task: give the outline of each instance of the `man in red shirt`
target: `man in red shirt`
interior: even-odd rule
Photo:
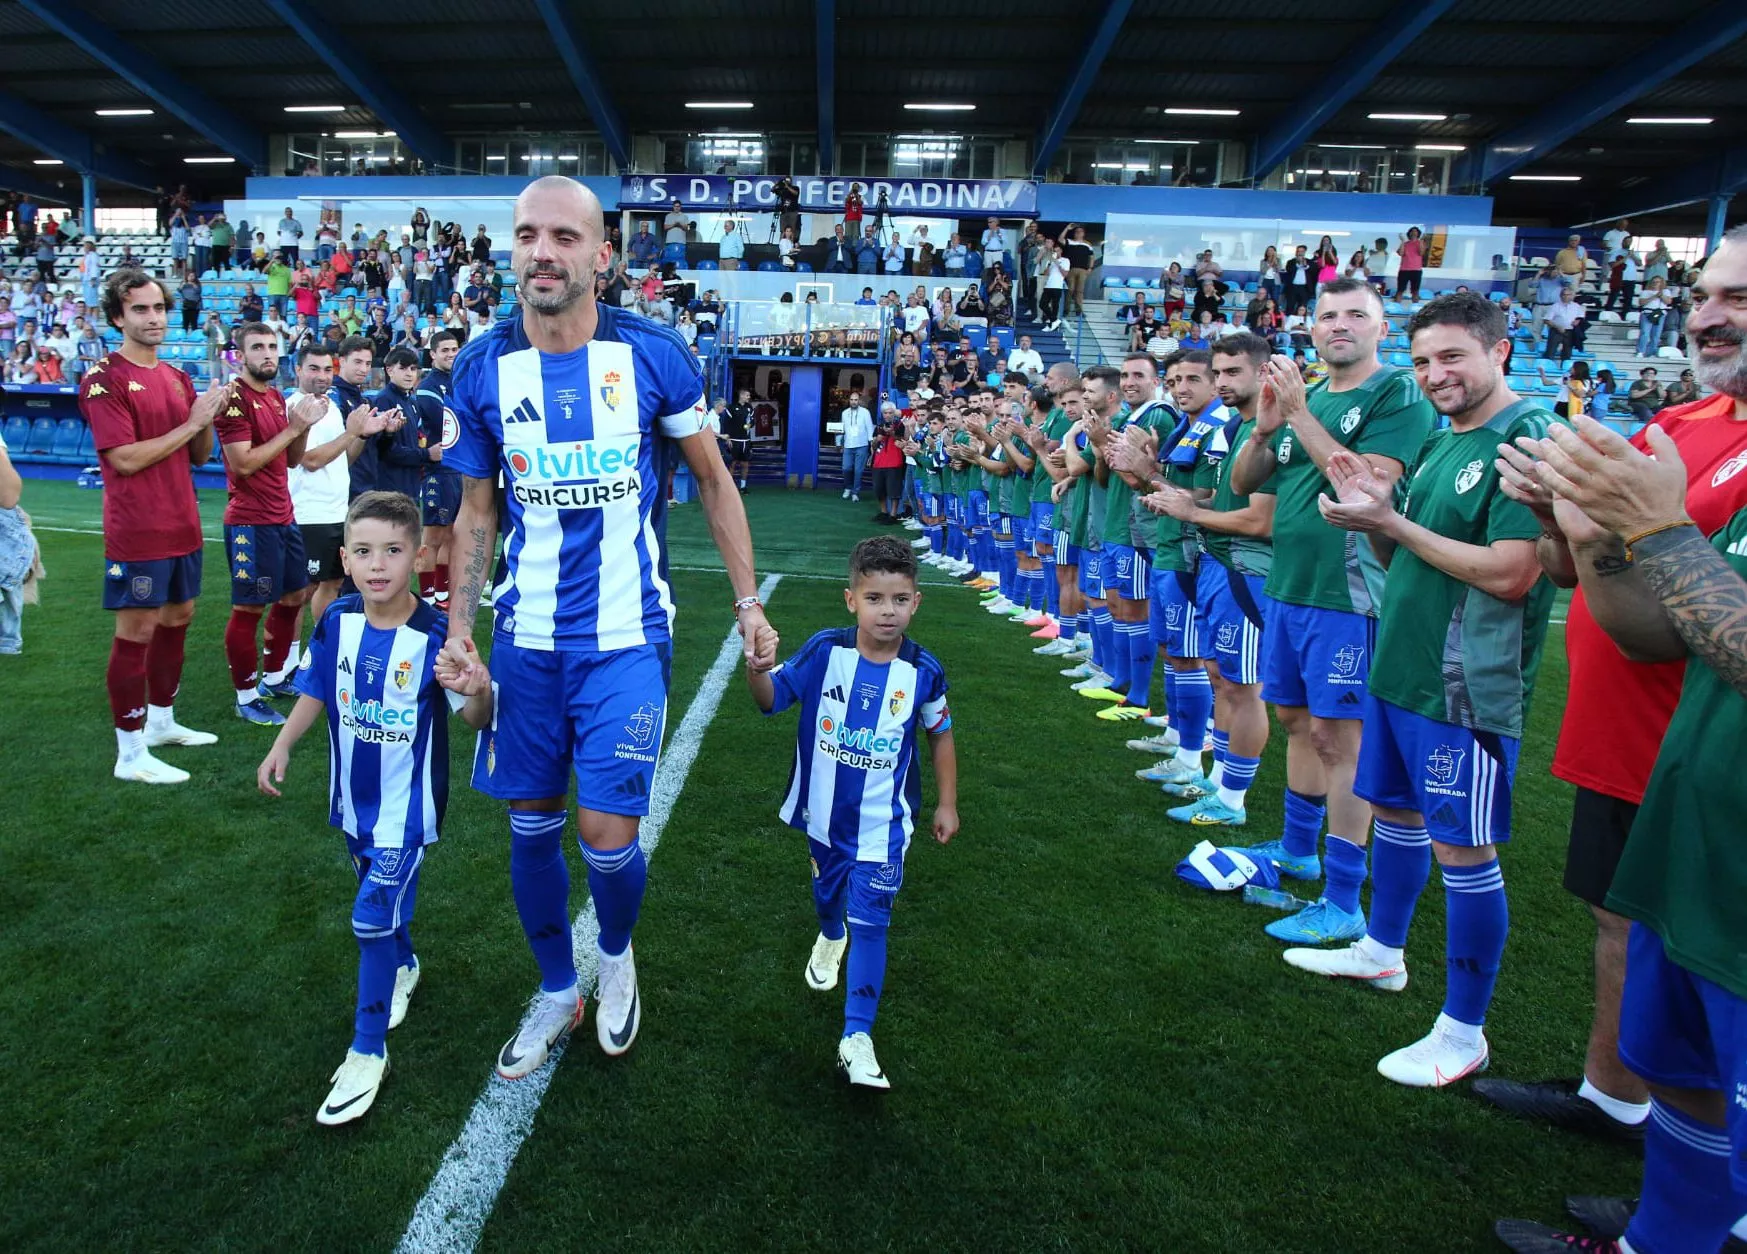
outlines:
[[[1571,601],[1565,634],[1570,684],[1552,774],[1576,786],[1564,886],[1589,905],[1599,927],[1595,947],[1595,1007],[1582,1078],[1529,1084],[1506,1079],[1476,1080],[1475,1092],[1507,1111],[1604,1136],[1640,1139],[1650,1109],[1648,1087],[1619,1058],[1619,1033],[1629,922],[1604,905],[1660,746],[1680,696],[1686,662],[1629,662],[1596,622],[1580,588]],[[1747,505],[1747,378],[1718,374],[1716,395],[1660,412],[1654,421],[1675,441],[1688,474],[1686,511],[1708,537]],[[1565,588],[1577,583],[1571,554],[1551,514],[1551,497],[1526,477],[1529,459],[1509,456],[1517,471],[1503,470],[1510,492],[1533,507],[1545,528],[1537,552],[1551,579]],[[1747,250],[1730,250],[1727,269],[1747,275]],[[1629,441],[1644,452],[1649,447],[1642,431]]]
[[[289,464],[303,459],[308,429],[325,414],[325,400],[303,396],[288,413],[284,396],[273,386],[278,374],[278,336],[262,323],[250,322],[237,328],[241,370],[225,392],[225,404],[214,423],[226,466],[228,497],[224,518],[226,551],[231,572],[232,613],[225,632],[225,650],[236,693],[236,716],[255,724],[277,726],[286,720],[265,701],[267,696],[296,694],[288,683],[283,691],[262,685],[256,637],[263,609],[270,605],[265,632],[266,673],[278,672],[296,635],[297,616],[309,578],[301,533],[295,525],[289,486]]]
[[[167,326],[169,293],[157,279],[135,268],[113,272],[104,283],[103,315],[123,336],[119,350],[100,359],[83,377],[78,400],[104,469],[103,526],[105,549],[104,607],[117,613],[106,681],[119,745],[115,778],[157,784],[185,783],[189,773],[158,760],[149,749],[169,745],[195,746],[216,743],[216,736],[182,727],[174,720],[173,703],[182,672],[186,634],[200,590],[203,540],[191,469],[207,461],[213,446],[212,424],[224,397],[216,387],[197,399],[187,374],[157,359]]]

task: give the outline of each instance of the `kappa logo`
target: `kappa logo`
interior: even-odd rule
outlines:
[[[1361,646],[1347,645],[1336,651],[1331,660],[1334,668],[1333,673],[1338,678],[1352,678],[1358,671],[1364,660],[1366,650]]]
[[[1429,754],[1426,760],[1426,773],[1429,782],[1444,789],[1453,785],[1459,776],[1466,753],[1465,749],[1457,748],[1446,744],[1440,746]]]
[[[1747,452],[1742,452],[1729,459],[1715,473],[1711,482],[1712,487],[1716,487],[1721,485],[1734,477],[1747,467]]]
[[[136,380],[129,380],[127,387],[128,392],[143,392],[147,389]]]
[[[1485,462],[1479,458],[1467,463],[1457,475],[1454,482],[1455,489],[1458,494],[1465,494],[1479,482],[1485,472]]]
[[[124,574],[124,570],[121,564],[117,563],[111,563],[108,568],[107,575],[111,578],[121,578]]]
[[[1360,406],[1354,404],[1343,416],[1340,423],[1340,428],[1343,435],[1350,435],[1358,426],[1362,416],[1362,410]]]

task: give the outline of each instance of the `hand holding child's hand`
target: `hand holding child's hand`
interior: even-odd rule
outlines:
[[[780,638],[775,628],[766,623],[755,626],[746,657],[748,670],[761,673],[766,672],[774,668],[780,644]]]
[[[440,685],[461,695],[470,697],[489,693],[491,686],[489,670],[479,656],[474,641],[469,638],[460,638],[449,642],[439,655],[434,668],[434,675]]]

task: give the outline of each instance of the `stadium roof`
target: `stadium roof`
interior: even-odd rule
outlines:
[[[446,154],[456,135],[520,130],[601,132],[610,152],[629,151],[629,136],[732,129],[806,136],[826,125],[838,136],[939,130],[1028,140],[1169,138],[1238,139],[1252,156],[1292,151],[1306,143],[1463,145],[1458,173],[1491,189],[1499,220],[1568,223],[1709,194],[1728,173],[1747,183],[1747,3],[1736,0],[1537,0],[1250,0],[1228,16],[1210,15],[1204,0],[1096,0],[1079,12],[1054,0],[672,0],[655,11],[606,0],[423,0],[411,9],[308,0],[0,0],[0,162],[11,179],[78,187],[77,168],[96,167],[108,201],[126,203],[126,185],[189,183],[198,194],[236,194],[251,163],[265,166],[269,135],[324,129],[395,130],[408,148]],[[722,115],[686,109],[686,100],[750,100],[753,109]],[[975,104],[974,112],[931,114],[904,110],[918,100]],[[285,106],[343,103],[344,112],[297,116]],[[1711,123],[1641,124],[1632,117],[1711,117]],[[1660,221],[1697,227],[1702,205]],[[1167,113],[1179,108],[1234,109],[1231,117]],[[1377,119],[1377,113],[1440,115],[1435,121]],[[1513,181],[1510,175],[1577,176],[1577,181]],[[198,156],[234,156],[234,164],[186,165]]]

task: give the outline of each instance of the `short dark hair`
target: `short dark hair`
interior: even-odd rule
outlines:
[[[311,356],[328,357],[333,356],[333,350],[324,342],[310,337],[298,350],[295,357],[296,365],[301,368]]]
[[[362,493],[351,502],[345,522],[346,534],[349,539],[352,527],[360,521],[371,520],[383,521],[401,530],[416,545],[422,533],[422,517],[419,505],[406,493],[374,490]]]
[[[1029,396],[1032,403],[1037,409],[1047,414],[1054,406],[1056,400],[1046,387],[1040,385],[1030,389]]]
[[[1115,390],[1120,385],[1120,373],[1117,368],[1105,363],[1099,363],[1082,371],[1080,377],[1083,382],[1098,381],[1108,388]]]
[[[1221,337],[1209,349],[1211,356],[1241,356],[1247,358],[1252,365],[1259,366],[1267,362],[1272,354],[1272,348],[1268,341],[1254,332],[1242,331]]]
[[[849,562],[849,575],[852,586],[867,575],[878,574],[896,574],[907,578],[914,583],[918,575],[918,565],[914,550],[906,543],[893,536],[874,536],[858,542],[852,551]]]
[[[1156,374],[1158,364],[1151,354],[1137,351],[1128,353],[1122,359],[1123,363],[1144,361]]]
[[[360,351],[374,353],[374,345],[368,337],[361,335],[348,335],[340,343],[336,351],[337,356],[343,358]]]
[[[274,339],[277,344],[277,335],[263,323],[258,321],[247,321],[238,325],[234,333],[234,342],[240,349],[249,338],[265,336]]]
[[[417,369],[420,364],[420,358],[418,353],[403,345],[392,348],[384,357],[382,362],[384,369],[390,369],[409,366]]]
[[[114,326],[119,326],[127,294],[149,284],[155,284],[162,294],[167,309],[172,298],[167,286],[155,276],[141,269],[130,267],[113,271],[103,282],[102,311],[107,322]]]
[[[1385,302],[1379,289],[1360,279],[1343,277],[1332,280],[1321,287],[1316,296],[1317,301],[1326,295],[1340,295],[1355,292],[1362,292],[1373,298],[1381,311]]]
[[[1204,366],[1211,375],[1211,350],[1181,350],[1167,359],[1166,366],[1188,364]]]
[[[1013,383],[1028,388],[1030,387],[1030,380],[1028,375],[1023,372],[1010,370],[1003,375],[1003,384]]]
[[[1418,309],[1409,319],[1406,329],[1410,345],[1417,332],[1436,326],[1461,326],[1488,348],[1507,337],[1507,320],[1503,311],[1487,297],[1474,291],[1445,293]]]

